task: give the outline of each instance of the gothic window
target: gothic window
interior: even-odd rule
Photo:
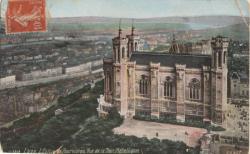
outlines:
[[[219,52],[219,57],[218,62],[219,60],[218,64],[219,62],[219,67],[223,66],[222,65],[222,54],[223,53]]]
[[[189,84],[189,98],[195,100],[199,100],[200,98],[200,91],[201,87],[200,82],[199,80],[194,78],[194,80],[193,78]]]
[[[139,84],[140,88],[139,86],[139,93],[142,95],[147,95],[148,91],[148,78],[144,75],[143,74]]]
[[[111,75],[109,73],[108,77],[108,81],[109,85],[108,90],[111,91],[112,91],[112,84]]]
[[[129,55],[130,51],[127,51],[127,56],[129,59]],[[126,48],[129,49],[129,46]]]
[[[113,49],[114,53],[113,51],[114,55],[114,60],[116,57],[116,53],[117,55],[116,50],[116,48],[114,47]]]
[[[118,62],[120,62],[120,50],[118,50]]]
[[[125,58],[125,48],[123,46],[122,51],[122,58]]]
[[[137,47],[138,45],[136,41],[135,46],[135,51],[137,51]]]
[[[214,53],[214,67],[216,67],[216,53]]]
[[[173,79],[172,81],[171,77],[167,77],[165,82],[164,83],[164,97],[174,97],[174,88],[175,90]]]
[[[224,52],[224,59],[223,57],[224,61],[223,59],[224,65],[226,62],[226,52]]]

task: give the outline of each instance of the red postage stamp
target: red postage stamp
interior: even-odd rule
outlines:
[[[9,0],[8,3],[7,11],[6,16],[6,33],[9,34],[14,33],[35,32],[43,32],[47,30],[46,11],[45,12],[46,7],[45,0]]]

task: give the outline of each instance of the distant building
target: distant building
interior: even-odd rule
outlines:
[[[64,66],[63,73],[66,74],[70,74],[77,73],[86,72],[91,73],[89,72],[95,73],[99,71],[102,71],[103,69],[103,59],[97,59],[99,60],[94,60],[90,62],[85,63],[78,65],[66,66],[68,65]]]
[[[91,71],[91,62],[87,62],[89,63],[86,63],[78,65],[72,66],[68,66],[64,67],[63,73],[66,74],[70,74],[82,72]]]
[[[91,62],[92,67],[101,66],[103,65],[103,59],[99,59],[101,60],[96,60]]]
[[[202,137],[201,142],[204,145],[201,145],[201,154],[249,154],[249,152],[248,141],[237,137],[227,136],[220,135],[216,134],[213,134],[212,136],[208,138]],[[205,142],[207,143],[204,143]]]
[[[104,73],[105,77],[104,86],[104,97],[99,98],[99,106],[98,110],[101,115],[107,113],[106,111],[109,106],[113,106],[117,108],[120,114],[127,118],[136,115],[141,115],[155,117],[171,117],[175,118],[179,121],[184,121],[191,118],[204,120],[209,119],[214,123],[221,125],[224,121],[227,102],[227,63],[228,39],[220,36],[211,39],[212,55],[180,54],[176,48],[170,53],[138,52],[138,42],[141,38],[135,32],[134,26],[130,35],[124,36],[119,28],[119,35],[113,39],[113,57],[104,59]]]
[[[12,75],[8,76],[0,78],[0,89],[11,88],[15,87],[16,77],[15,75]]]
[[[173,40],[169,50],[169,53],[181,53],[183,51],[180,47],[178,43],[176,42],[175,35],[173,35]]]
[[[245,58],[243,57],[249,57],[249,50],[242,50],[238,53],[234,53],[233,56],[235,58],[243,58],[241,57]]]
[[[209,154],[210,152],[210,145],[212,141],[212,134],[202,134],[204,135],[200,138],[201,148],[201,154]]]
[[[242,72],[233,72],[230,78],[230,92],[231,98],[248,98],[249,96],[249,78],[247,74]]]
[[[149,47],[150,50],[154,50],[158,45],[158,44],[157,40],[153,39],[147,39],[146,42]]]
[[[209,55],[213,54],[210,52],[212,51],[211,42],[210,40],[202,40],[202,41],[195,43],[192,44],[192,54],[202,54]]]
[[[178,43],[175,38],[175,36],[173,36],[173,39],[172,44],[169,50],[169,53],[180,53],[185,54],[183,53],[190,54],[198,54],[207,55],[211,55],[212,53],[211,41],[209,40],[204,40],[194,43],[188,43],[182,44],[184,43]]]
[[[37,70],[28,72],[18,71],[16,72],[16,76],[17,80],[23,81],[32,80],[43,78],[46,78],[56,76],[62,75],[62,67],[54,67],[56,68],[52,68],[44,70]]]

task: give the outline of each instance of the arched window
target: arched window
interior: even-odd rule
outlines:
[[[140,81],[140,83],[139,87],[140,85],[139,89],[139,93],[142,95],[147,95],[148,93],[148,78],[144,75],[142,75],[142,77]]]
[[[216,67],[216,51],[214,54],[214,67]]]
[[[171,77],[167,77],[165,82],[164,83],[164,97],[174,97],[174,90],[175,88],[174,83]]]
[[[116,54],[117,56],[116,49],[114,46],[113,50],[114,56],[113,54],[114,58],[115,60],[116,58]]]
[[[118,62],[120,62],[120,50],[118,48]]]
[[[129,58],[129,55],[131,51],[130,50],[129,44],[128,42],[127,49],[127,58]]]
[[[200,86],[201,88],[200,81],[199,80],[194,78],[194,80],[193,78],[189,84],[189,97],[190,99],[199,100],[200,98],[200,88],[201,90]]]
[[[122,58],[125,58],[125,48],[123,46],[122,51]]]
[[[133,46],[133,42],[131,42],[131,52],[133,52],[134,51]]]
[[[112,91],[112,81],[110,73],[108,76],[108,85],[109,83],[108,87],[108,91]]]
[[[219,60],[218,58],[219,67],[223,66],[222,65],[222,54],[223,53],[219,52],[219,58],[218,56]]]
[[[135,50],[133,51],[137,51],[137,47],[138,45],[136,41],[135,46]]]
[[[224,59],[223,57],[224,61],[223,59],[224,65],[226,62],[226,52],[224,52]]]

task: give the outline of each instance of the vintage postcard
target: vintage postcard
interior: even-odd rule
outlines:
[[[93,153],[132,154],[249,154],[249,148],[249,1],[245,0],[0,0],[0,153],[20,153],[89,154]]]

